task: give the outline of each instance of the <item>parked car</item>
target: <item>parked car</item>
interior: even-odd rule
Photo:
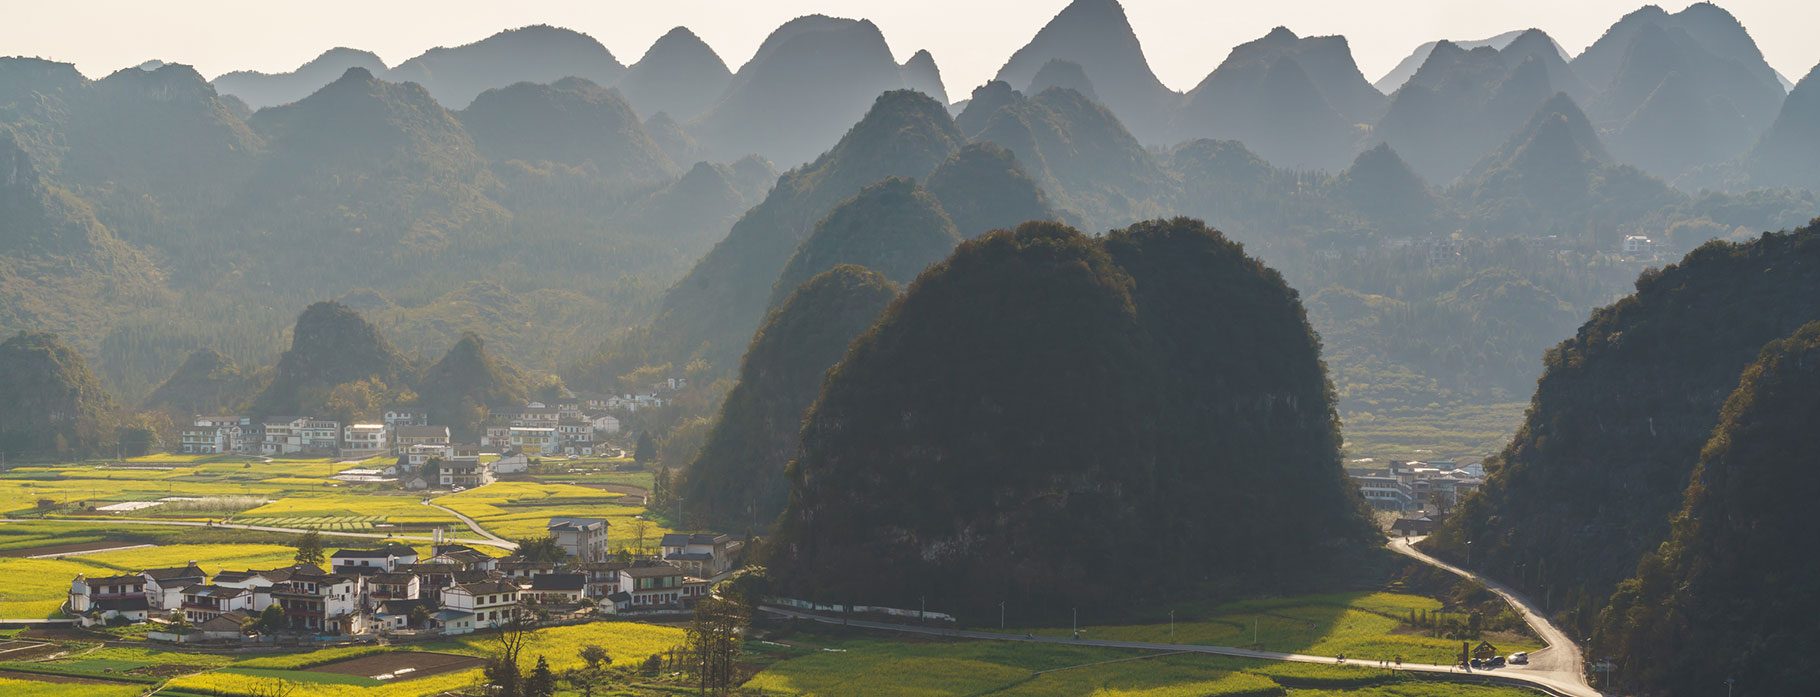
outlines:
[[[1505,667],[1506,661],[1504,657],[1499,656],[1495,656],[1486,660],[1483,667],[1488,669]]]
[[[1529,657],[1527,652],[1517,652],[1510,655],[1508,659],[1508,662],[1513,665],[1527,665],[1529,661]]]

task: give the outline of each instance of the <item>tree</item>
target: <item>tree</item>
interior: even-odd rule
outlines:
[[[286,619],[280,604],[274,603],[263,610],[251,621],[249,628],[257,632],[271,632],[281,630],[286,627]]]
[[[635,519],[630,523],[637,553],[641,555],[644,553],[646,536],[649,530],[649,522],[641,517]]]
[[[696,675],[701,694],[725,694],[733,685],[736,664],[740,649],[740,637],[746,626],[748,617],[743,607],[737,603],[708,596],[697,604],[693,621],[687,631],[685,639],[689,654],[690,667]]]
[[[317,566],[321,565],[325,558],[321,535],[315,531],[310,531],[300,536],[295,545],[296,551],[294,557],[295,563]]]
[[[257,686],[250,688],[247,693],[250,697],[287,697],[298,692],[302,688],[298,682],[280,679],[270,679],[261,682]]]
[[[544,657],[540,655],[533,670],[524,682],[521,694],[525,697],[553,697],[556,690],[556,678]]]
[[[500,697],[521,697],[522,678],[516,662],[496,656],[488,660],[483,669],[483,675],[488,686],[494,688],[496,694]]]
[[[657,451],[655,442],[650,432],[647,430],[642,432],[637,440],[634,457],[635,462],[642,465],[652,462],[656,457]]]
[[[593,691],[607,682],[610,677],[608,670],[614,659],[600,646],[590,645],[580,649],[579,655],[585,663],[583,667],[572,669],[564,673],[563,680],[571,689],[581,693],[582,697],[593,697]]]
[[[529,562],[559,562],[566,558],[567,553],[552,535],[536,538],[526,538],[517,540],[517,552],[520,557]]]

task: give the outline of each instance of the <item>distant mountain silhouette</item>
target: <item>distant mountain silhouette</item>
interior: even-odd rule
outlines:
[[[1027,92],[1031,94],[1039,94],[1052,88],[1058,88],[1072,90],[1093,101],[1100,100],[1084,70],[1079,64],[1071,61],[1056,59],[1045,63],[1032,79]]]
[[[770,33],[752,58],[736,72],[723,97],[687,128],[706,147],[711,159],[726,160],[755,152],[783,165],[807,162],[834,143],[847,128],[860,119],[880,93],[905,86],[903,74],[878,28],[870,21],[812,15],[794,19]]]
[[[1718,163],[1742,153],[1772,121],[1786,93],[1744,28],[1727,12],[1709,3],[1697,3],[1673,15],[1650,5],[1624,16],[1572,63],[1598,96],[1588,101],[1588,112],[1601,127],[1612,132],[1611,145],[1619,159],[1670,179],[1701,165]]]
[[[312,93],[341,76],[350,68],[363,68],[376,75],[383,75],[388,68],[378,56],[370,52],[337,46],[289,72],[268,74],[255,71],[237,71],[219,75],[212,83],[220,93],[235,96],[254,110],[294,102]]]
[[[1381,143],[1357,156],[1350,166],[1337,177],[1334,184],[1336,195],[1367,219],[1385,229],[1432,230],[1441,204],[1425,182],[1388,145]]]
[[[1455,187],[1476,211],[1472,227],[1501,234],[1524,232],[1572,236],[1584,234],[1589,221],[1599,221],[1612,227],[1633,222],[1676,202],[1680,196],[1661,181],[1613,161],[1587,117],[1565,93],[1558,93],[1539,109],[1521,131],[1480,162]]]
[[[170,377],[155,389],[142,405],[142,408],[164,410],[177,419],[188,418],[196,414],[215,413],[229,413],[248,397],[249,383],[248,378],[233,361],[214,349],[205,347],[193,351]]]
[[[1755,186],[1778,186],[1820,190],[1820,65],[1816,65],[1790,92],[1777,118],[1744,159],[1743,167],[1750,183]]]
[[[911,178],[893,177],[868,186],[830,211],[798,246],[772,288],[770,307],[776,309],[809,278],[845,263],[874,270],[900,286],[910,282],[929,265],[946,257],[961,240],[954,224],[938,200]]]
[[[678,169],[645,130],[631,106],[616,92],[580,78],[566,78],[550,84],[521,83],[484,92],[458,116],[480,152],[491,160],[549,161],[575,165],[590,164],[609,180],[649,181],[674,177]]]
[[[1012,151],[1021,165],[1058,206],[1079,213],[1093,227],[1109,226],[1151,210],[1167,185],[1167,176],[1155,159],[1109,109],[1070,89],[1052,88],[1032,98],[1013,92],[1009,101],[990,116],[974,139],[998,144]],[[975,109],[984,109],[992,101],[975,99],[960,120],[968,120]]]
[[[1174,121],[1179,136],[1238,140],[1280,167],[1337,170],[1352,158],[1353,144],[1365,125],[1377,120],[1388,100],[1360,74],[1344,37],[1300,37],[1280,26],[1261,38],[1234,48],[1226,60],[1188,94]]]
[[[903,84],[905,88],[922,92],[945,105],[949,101],[939,68],[930,52],[924,49],[918,51],[901,66]]]
[[[358,241],[366,252],[339,260],[341,272],[375,271],[406,258],[417,261],[451,249],[466,232],[502,226],[506,213],[486,196],[493,180],[486,163],[459,121],[418,85],[389,83],[355,67],[341,78],[301,101],[256,112],[250,124],[267,140],[270,152],[248,184],[247,194],[235,203],[247,218],[276,233],[265,239],[279,251]],[[282,267],[274,272],[299,275],[303,282],[318,271]]]
[[[1161,143],[1169,141],[1168,117],[1180,101],[1181,95],[1167,88],[1154,74],[1118,0],[1074,0],[1010,57],[994,78],[1022,91],[1032,91],[1032,81],[1045,64],[1057,59],[1075,63],[1083,69],[1102,101],[1145,143]]]
[[[1437,44],[1420,70],[1393,95],[1387,112],[1372,131],[1372,139],[1389,143],[1406,162],[1427,180],[1441,184],[1450,183],[1489,150],[1503,142],[1551,96],[1561,91],[1551,81],[1548,66],[1541,57],[1511,50],[1519,44],[1507,44],[1505,52],[1485,46],[1468,51],[1444,40]]]
[[[879,95],[871,109],[835,146],[812,163],[785,173],[762,203],[745,213],[721,242],[666,294],[650,330],[651,352],[682,365],[691,355],[700,355],[721,371],[732,371],[738,354],[763,318],[772,287],[798,245],[836,205],[872,183],[891,176],[925,177],[962,146],[964,140],[941,104],[920,92],[901,90]]]
[[[709,155],[703,145],[689,134],[685,127],[667,113],[660,112],[644,120],[644,129],[653,142],[673,163],[702,161]]]
[[[929,175],[923,186],[939,201],[963,238],[970,238],[994,229],[1009,229],[1020,223],[1033,220],[1061,220],[1060,214],[1051,207],[1047,195],[1023,169],[1012,152],[993,143],[969,143]]]
[[[687,122],[711,107],[732,80],[732,73],[717,53],[686,27],[675,27],[659,38],[639,61],[628,68],[616,87],[639,113],[647,118],[662,112],[681,122]]]
[[[1418,46],[1411,54],[1403,59],[1386,74],[1372,84],[1383,94],[1392,94],[1411,78],[1428,58],[1430,54],[1441,41],[1431,41]],[[1458,47],[1469,51],[1483,46],[1501,50],[1527,30],[1511,30],[1483,40],[1469,41],[1456,40],[1448,42]],[[1555,48],[1560,59],[1564,62],[1570,58],[1557,43]]]
[[[547,83],[566,77],[580,77],[601,85],[613,85],[625,72],[624,66],[598,41],[582,33],[547,25],[534,25],[501,32],[482,40],[461,46],[433,48],[392,68],[385,76],[389,81],[420,83],[440,102],[451,109],[463,109],[484,90],[523,82]]]

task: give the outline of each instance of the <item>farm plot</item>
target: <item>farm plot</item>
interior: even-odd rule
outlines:
[[[437,498],[433,502],[471,517],[492,533],[512,539],[546,535],[548,519],[553,516],[580,516],[604,518],[609,522],[609,545],[616,548],[635,544],[640,526],[644,533],[644,542],[648,545],[669,531],[654,522],[636,520],[645,511],[642,506],[626,504],[629,500],[624,495],[584,486],[515,481],[494,483],[471,490]]]
[[[256,516],[252,517],[242,516],[234,518],[233,522],[239,524],[310,529],[330,531],[354,531],[359,532],[370,531],[377,525],[384,525],[388,519],[383,516],[351,516],[292,516],[274,517]]]
[[[479,667],[485,662],[475,656],[415,651],[396,651],[366,655],[324,664],[305,669],[311,671],[363,677],[381,681],[394,680],[406,680]]]

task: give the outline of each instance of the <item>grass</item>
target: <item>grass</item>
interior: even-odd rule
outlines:
[[[818,630],[785,638],[788,649],[752,643],[756,652],[780,652],[782,657],[755,675],[744,687],[755,692],[773,695],[864,695],[871,697],[970,695],[1003,697],[1244,697],[1285,694],[1306,697],[1435,697],[1458,694],[1473,697],[1515,697],[1533,694],[1524,690],[1435,683],[1374,668],[1278,663],[1194,654],[1173,654],[1075,646],[1005,642],[892,641],[868,636],[846,637],[817,634]]]
[[[303,653],[266,656],[238,660],[212,671],[173,678],[168,685],[170,690],[186,693],[239,697],[284,680],[303,684],[300,693],[328,697],[424,697],[471,686],[480,680],[479,668],[420,678],[381,682],[368,678],[302,670],[335,661],[403,649],[380,647],[343,647]],[[528,669],[540,657],[545,657],[553,670],[560,671],[584,665],[578,654],[584,646],[600,646],[620,664],[631,664],[679,645],[684,637],[680,628],[624,622],[602,622],[538,630],[520,658]],[[413,646],[409,649],[486,656],[495,650],[493,635],[478,634]]]
[[[1169,622],[1084,627],[1084,636],[1094,639],[1229,646],[1324,656],[1344,655],[1362,660],[1402,658],[1405,662],[1449,664],[1458,653],[1461,640],[1426,636],[1403,620],[1411,610],[1438,613],[1442,607],[1440,601],[1420,596],[1382,592],[1314,595],[1247,601],[1216,607],[1206,612],[1184,613],[1174,625],[1173,638]],[[1500,635],[1489,638],[1504,652],[1537,650],[1542,645],[1532,638]],[[1026,631],[1045,636],[1068,636],[1069,628],[1041,628]]]
[[[138,697],[146,692],[146,686],[137,684],[61,683],[0,677],[0,693],[12,697]]]

